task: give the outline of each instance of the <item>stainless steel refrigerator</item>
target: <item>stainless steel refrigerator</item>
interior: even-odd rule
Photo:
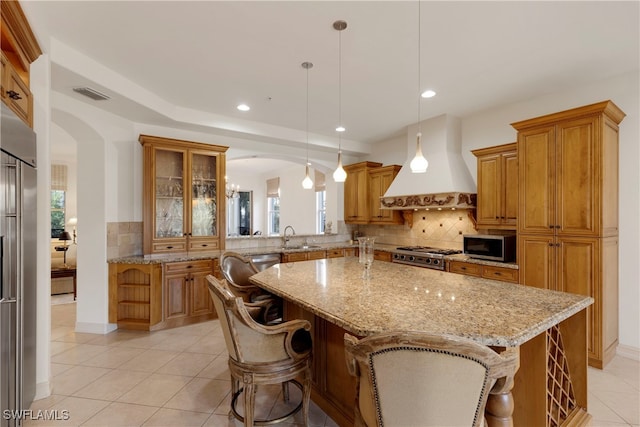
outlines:
[[[22,425],[20,411],[29,409],[35,395],[36,317],[36,172],[36,136],[32,129],[25,125],[4,103],[0,103],[2,107],[0,137],[0,279],[0,410],[0,427],[17,426]]]

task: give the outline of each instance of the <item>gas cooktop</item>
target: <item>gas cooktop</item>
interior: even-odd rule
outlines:
[[[462,250],[447,249],[431,247],[421,246],[407,246],[403,247],[397,247],[396,250],[399,251],[406,251],[414,253],[425,254],[448,255],[462,253]]]
[[[392,256],[392,262],[401,263],[410,265],[442,270],[446,270],[446,263],[444,257],[447,255],[462,253],[462,250],[449,249],[421,246],[406,246],[404,247],[397,247]]]

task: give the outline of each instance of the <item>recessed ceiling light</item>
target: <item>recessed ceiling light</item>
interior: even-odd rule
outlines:
[[[336,129],[337,132],[343,132],[347,129],[342,126],[338,126]]]
[[[250,107],[248,105],[244,104],[239,104],[237,107],[238,110],[243,111],[249,111],[250,109]]]
[[[425,91],[420,95],[424,98],[430,98],[435,96],[436,94],[436,92],[430,89],[429,89]]]

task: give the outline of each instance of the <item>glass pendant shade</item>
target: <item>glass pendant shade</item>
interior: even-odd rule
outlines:
[[[304,189],[311,189],[313,186],[313,182],[310,177],[309,174],[309,166],[307,163],[306,167],[306,171],[304,180],[302,181],[302,185]]]
[[[425,173],[428,167],[428,163],[427,159],[423,156],[421,148],[421,133],[417,134],[416,152],[415,156],[410,163],[410,168],[413,173]]]
[[[338,156],[338,165],[336,170],[334,171],[333,176],[335,182],[345,182],[347,174],[345,170],[343,169],[342,162],[341,151],[339,151]]]

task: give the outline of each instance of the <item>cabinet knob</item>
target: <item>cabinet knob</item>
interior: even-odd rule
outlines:
[[[207,244],[201,244],[201,247],[206,247],[209,245]]]
[[[549,228],[552,229],[554,228],[554,225],[549,225]]]
[[[497,276],[500,276],[501,274],[501,272],[495,272],[493,273]]]
[[[465,271],[467,268],[465,267],[461,267],[461,270]]]
[[[187,269],[190,269],[194,266],[191,265],[186,266]]]
[[[555,245],[553,243],[549,243],[548,245],[549,247],[553,247]]]
[[[556,230],[557,229],[560,229],[562,227],[559,225],[555,225]]]
[[[173,246],[166,246],[166,249],[173,249]]]
[[[19,100],[23,98],[16,92],[12,90],[8,90],[10,91],[6,91],[6,92],[9,97],[10,98],[14,100]]]

